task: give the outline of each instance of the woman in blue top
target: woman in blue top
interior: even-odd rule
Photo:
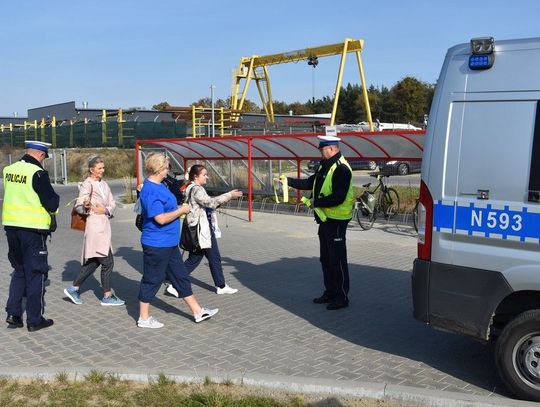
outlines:
[[[164,325],[150,316],[150,305],[166,276],[167,268],[170,269],[169,277],[174,288],[181,293],[182,297],[193,313],[195,322],[200,322],[216,314],[218,309],[209,309],[201,307],[193,295],[189,278],[182,259],[178,245],[180,238],[180,216],[188,213],[191,209],[189,205],[178,206],[175,197],[162,182],[167,175],[169,164],[167,157],[162,154],[154,153],[149,155],[145,161],[145,168],[148,175],[145,181],[139,197],[142,209],[143,221],[141,240],[143,251],[143,274],[139,289],[140,313],[137,325],[143,328],[160,328]]]

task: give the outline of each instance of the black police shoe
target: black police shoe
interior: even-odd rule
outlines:
[[[11,326],[17,328],[22,328],[24,325],[21,317],[20,316],[8,315],[6,319],[6,323],[7,323]]]
[[[329,310],[335,310],[343,308],[348,307],[349,303],[349,301],[347,300],[335,300],[337,301],[333,301],[326,307],[328,311]]]
[[[34,332],[39,330],[45,328],[52,326],[54,323],[55,322],[51,319],[48,319],[42,318],[41,322],[35,325],[28,325],[27,328],[29,332]]]
[[[321,296],[313,299],[313,302],[317,304],[323,304],[330,303],[333,301],[332,297],[331,297],[325,293]]]

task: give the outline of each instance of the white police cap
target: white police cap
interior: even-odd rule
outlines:
[[[318,148],[321,148],[330,145],[338,145],[339,141],[341,140],[339,137],[326,135],[324,136],[316,136],[319,140],[319,144]]]
[[[52,144],[40,141],[28,140],[26,141],[25,142],[25,148],[28,149],[33,149],[45,152],[47,158],[48,156],[48,149]]]

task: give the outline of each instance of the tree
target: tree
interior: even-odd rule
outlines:
[[[424,114],[428,114],[433,98],[435,85],[423,82],[413,77],[405,77],[394,85],[390,90],[384,86],[378,88],[372,85],[368,89],[368,99],[370,104],[371,114],[374,121],[378,119],[382,122],[411,122],[417,124],[423,123]],[[362,86],[349,83],[341,88],[336,120],[337,123],[357,123],[361,121],[368,121],[362,93]],[[274,114],[287,114],[292,110],[293,114],[300,115],[328,113],[332,112],[334,99],[329,96],[325,96],[320,99],[310,100],[304,103],[298,101],[289,104],[282,101],[273,101]],[[258,104],[246,98],[242,111],[256,113],[264,112]],[[215,107],[229,109],[231,105],[231,98],[215,100]],[[211,98],[205,97],[193,103],[192,106],[211,107]],[[171,106],[166,101],[153,106],[157,110],[165,110]]]
[[[243,106],[242,111],[246,112],[250,112],[261,113],[261,108],[257,104],[245,98]],[[191,104],[191,106],[204,107],[210,108],[212,103],[211,97],[205,97]],[[217,98],[214,102],[214,107],[219,108],[230,109],[230,97],[226,100]]]
[[[432,85],[422,82],[413,77],[406,77],[395,84],[390,91],[391,95],[390,100],[391,109],[395,112],[399,114],[399,121],[421,123],[424,115],[429,111],[431,100],[433,96]]]
[[[289,110],[292,110],[294,115],[307,115],[312,113],[311,109],[310,109],[309,105],[297,101],[290,104],[289,105]]]
[[[211,107],[212,101],[210,97],[205,97],[191,104],[190,106],[201,107]]]
[[[329,96],[325,96],[321,99],[316,99],[314,102],[310,100],[307,103],[308,107],[309,106],[312,113],[317,114],[330,113],[332,110],[333,104],[333,100]]]
[[[351,124],[360,122],[363,117],[362,113],[363,111],[361,95],[361,87],[358,85],[351,85],[349,82],[346,87],[341,89],[338,101],[338,111],[336,115],[336,122],[341,123],[346,123]]]
[[[261,113],[261,107],[254,102],[248,99],[245,99],[244,102],[242,109],[243,112],[260,113]]]
[[[400,118],[400,114],[397,110],[397,106],[394,102],[394,95],[387,87],[381,87],[381,104],[380,115],[373,117],[383,122],[398,122],[402,121]]]
[[[170,109],[170,104],[168,102],[164,101],[154,105],[151,107],[155,110],[167,110],[169,107]]]
[[[289,106],[286,102],[280,101],[273,101],[273,110],[275,114],[288,114],[290,109],[289,110]]]
[[[373,120],[381,117],[382,111],[382,105],[383,97],[380,90],[371,84],[368,90],[368,99],[370,106],[371,115]],[[364,111],[364,117],[367,122],[367,116],[365,113],[365,108],[362,103],[362,107]]]

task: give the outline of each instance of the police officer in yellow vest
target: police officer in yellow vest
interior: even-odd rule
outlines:
[[[6,232],[9,250],[8,257],[13,269],[6,308],[7,316],[6,321],[12,328],[23,328],[22,309],[23,296],[26,296],[26,319],[28,331],[33,332],[53,325],[53,320],[43,318],[44,307],[45,282],[48,276],[47,248],[46,239],[52,230],[51,218],[55,224],[54,215],[59,207],[59,197],[52,188],[48,173],[42,167],[43,162],[48,156],[49,143],[34,141],[25,141],[26,154],[18,162],[4,168],[3,174],[4,186],[4,195],[2,211],[2,223]]]
[[[351,168],[339,150],[339,138],[334,136],[318,136],[321,155],[322,159],[316,173],[306,179],[300,179],[288,178],[288,185],[297,189],[312,191],[311,199],[304,197],[301,201],[313,209],[316,221],[319,225],[318,233],[320,244],[320,259],[322,266],[325,290],[321,296],[313,299],[314,304],[327,304],[327,310],[336,310],[348,306],[349,277],[347,260],[346,237],[347,226],[352,217],[354,201],[353,197],[352,176]]]

